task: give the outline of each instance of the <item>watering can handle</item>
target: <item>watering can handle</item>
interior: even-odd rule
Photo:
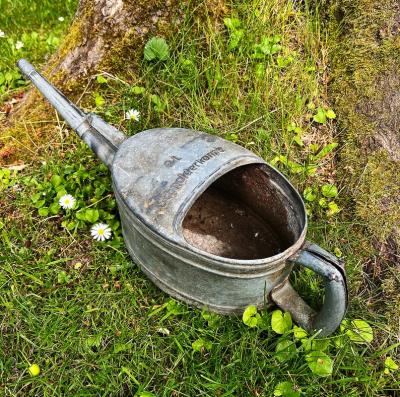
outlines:
[[[340,324],[346,312],[348,301],[348,296],[345,271],[342,263],[336,257],[315,244],[309,243],[305,243],[301,250],[294,256],[289,259],[290,263],[307,267],[323,277],[325,281],[325,297],[323,306],[319,312],[315,312],[299,295],[294,289],[288,280],[274,289],[271,293],[272,300],[280,307],[284,310],[290,312],[294,320],[303,328],[309,332],[315,332],[320,331],[318,337],[326,336],[334,332]]]

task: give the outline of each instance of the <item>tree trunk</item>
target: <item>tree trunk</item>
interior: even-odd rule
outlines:
[[[160,36],[168,39],[177,33],[185,15],[196,15],[196,17],[218,23],[226,10],[223,0],[209,0],[184,2],[177,0],[139,0],[135,1],[121,0],[80,0],[76,14],[67,35],[57,53],[50,59],[43,73],[55,85],[73,100],[80,97],[89,78],[98,72],[108,72],[114,75],[130,76],[132,80],[137,74],[139,64],[143,58],[143,48],[149,37]],[[9,163],[23,158],[29,147],[39,145],[41,140],[53,132],[46,131],[46,127],[27,132],[25,120],[33,121],[48,120],[48,114],[55,114],[37,90],[32,90],[26,94],[19,107],[12,115],[5,126],[8,130],[6,135],[15,138],[5,143],[0,142],[0,163]]]
[[[339,166],[348,183],[349,194],[355,198],[357,213],[366,224],[378,246],[387,241],[392,262],[400,263],[399,251],[400,241],[400,177],[398,171],[400,163],[400,3],[396,0],[347,0],[335,3],[333,10],[335,30],[339,27],[340,35],[334,39],[337,43],[332,55],[331,97],[339,114],[342,125],[345,129],[344,141],[345,145]]]

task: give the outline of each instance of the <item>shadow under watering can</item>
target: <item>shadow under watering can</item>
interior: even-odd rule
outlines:
[[[284,176],[258,156],[238,145],[215,136],[194,130],[179,128],[159,128],[143,131],[129,138],[94,114],[85,113],[74,105],[34,69],[30,63],[21,58],[17,65],[100,159],[110,170],[121,219],[123,234],[127,248],[132,258],[158,287],[179,300],[223,314],[242,312],[249,305],[263,306],[267,303],[274,303],[284,310],[290,312],[295,321],[309,332],[320,331],[319,336],[329,335],[338,327],[346,311],[348,299],[344,266],[336,257],[314,244],[306,242],[307,218],[304,204],[299,194]],[[300,266],[305,266],[324,278],[325,284],[325,297],[321,310],[317,313],[305,303],[288,281],[291,271]]]

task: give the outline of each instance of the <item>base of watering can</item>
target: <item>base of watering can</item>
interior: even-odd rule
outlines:
[[[160,289],[164,292],[180,301],[187,303],[189,305],[202,309],[206,309],[212,312],[223,315],[227,315],[242,314],[249,305],[254,305],[260,310],[267,307],[271,307],[276,305],[271,300],[265,299],[260,302],[249,302],[248,304],[239,306],[216,305],[194,299],[190,296],[173,288],[167,284],[163,282],[152,272],[144,265],[140,261],[132,252],[130,254],[135,263],[136,263],[147,277]]]
[[[196,300],[189,296],[183,293],[172,288],[160,280],[151,272],[143,266],[139,264],[140,268],[146,275],[156,286],[169,295],[176,299],[184,302],[191,306],[194,306],[201,309],[206,309],[210,311],[218,314],[227,315],[242,314],[246,308],[250,305],[255,305],[259,310],[266,307],[270,307],[275,306],[273,302],[266,300],[256,303],[252,302],[242,306],[221,306],[207,303]]]

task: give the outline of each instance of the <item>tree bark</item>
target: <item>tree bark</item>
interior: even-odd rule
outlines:
[[[330,14],[334,16],[330,21],[334,31],[339,31],[339,36],[334,37],[336,44],[332,53],[331,98],[339,114],[339,120],[345,129],[343,141],[344,147],[339,164],[339,170],[347,181],[348,192],[355,200],[357,214],[366,225],[376,245],[392,263],[400,264],[400,177],[398,171],[400,163],[400,4],[397,0],[347,0],[334,3]]]
[[[160,36],[168,39],[177,33],[185,15],[195,15],[199,20],[206,19],[218,25],[227,9],[224,0],[208,0],[183,2],[179,0],[80,0],[77,11],[66,37],[60,47],[44,68],[43,74],[55,85],[73,100],[80,97],[89,78],[98,72],[108,72],[114,75],[130,76],[131,79],[135,77],[143,57],[143,48],[149,37]],[[6,142],[0,141],[0,163],[11,163],[26,157],[27,147],[40,145],[40,140],[45,138],[52,132],[47,131],[45,126],[39,130],[27,131],[25,120],[32,121],[48,120],[53,111],[37,90],[31,90],[25,96],[19,107],[14,111],[3,127],[13,139]]]

